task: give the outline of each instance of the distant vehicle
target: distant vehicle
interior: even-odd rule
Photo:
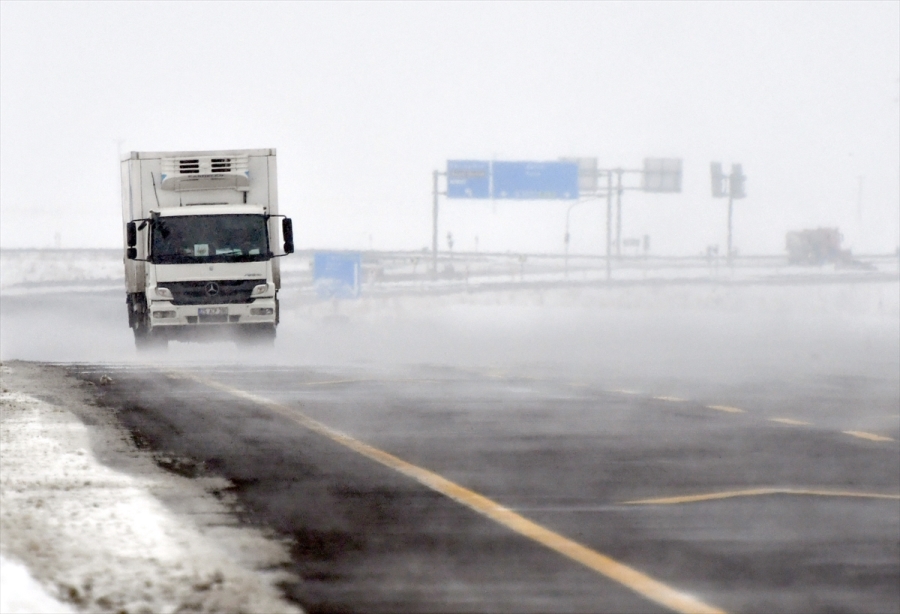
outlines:
[[[133,152],[120,163],[124,228],[126,297],[129,321],[138,350],[166,347],[170,339],[197,340],[232,338],[239,342],[273,344],[279,317],[278,296],[280,276],[278,257],[294,252],[291,220],[278,214],[275,149],[178,152]]]
[[[841,251],[841,244],[843,237],[838,228],[818,228],[788,232],[786,236],[786,247],[788,254],[788,263],[799,265],[820,265],[828,263],[837,263],[851,260],[850,251]]]

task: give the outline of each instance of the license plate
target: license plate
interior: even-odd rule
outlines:
[[[198,315],[201,316],[227,315],[228,311],[226,307],[214,307],[210,308],[198,308]]]

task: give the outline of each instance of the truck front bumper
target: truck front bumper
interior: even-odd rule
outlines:
[[[211,305],[175,305],[170,301],[152,301],[149,308],[150,329],[171,329],[175,327],[197,327],[231,325],[274,325],[277,321],[277,302],[275,298],[259,298],[250,303]]]

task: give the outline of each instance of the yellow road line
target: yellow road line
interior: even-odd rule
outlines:
[[[856,437],[873,441],[879,442],[894,441],[894,439],[890,437],[883,436],[871,433],[859,431],[843,431],[843,433]]]
[[[687,614],[725,614],[722,610],[704,603],[691,595],[679,591],[637,570],[548,529],[481,495],[428,470],[412,464],[308,417],[300,412],[266,398],[211,380],[189,376],[196,381],[266,407],[358,453],[413,479],[429,488],[450,498],[500,524],[575,561],[649,599],[676,612]]]
[[[654,396],[653,399],[672,402],[683,402],[686,400],[680,397],[668,396]]]
[[[745,413],[745,410],[730,406],[720,405],[706,405],[707,408],[724,412],[733,413]]]
[[[835,497],[843,497],[866,498],[900,500],[900,494],[892,494],[831,490],[776,488],[757,488],[749,489],[690,495],[628,501],[621,503],[625,505],[665,505],[690,503],[739,497],[762,496],[778,494]]]
[[[771,421],[791,425],[809,425],[812,423],[803,421],[787,418],[770,418],[769,421]]]

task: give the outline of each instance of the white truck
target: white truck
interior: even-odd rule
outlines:
[[[238,342],[273,344],[279,318],[278,293],[280,287],[279,258],[294,251],[291,219],[278,214],[275,149],[252,149],[220,151],[132,152],[120,162],[124,227],[126,298],[129,322],[138,350],[166,347],[170,339],[193,340],[232,339]]]

